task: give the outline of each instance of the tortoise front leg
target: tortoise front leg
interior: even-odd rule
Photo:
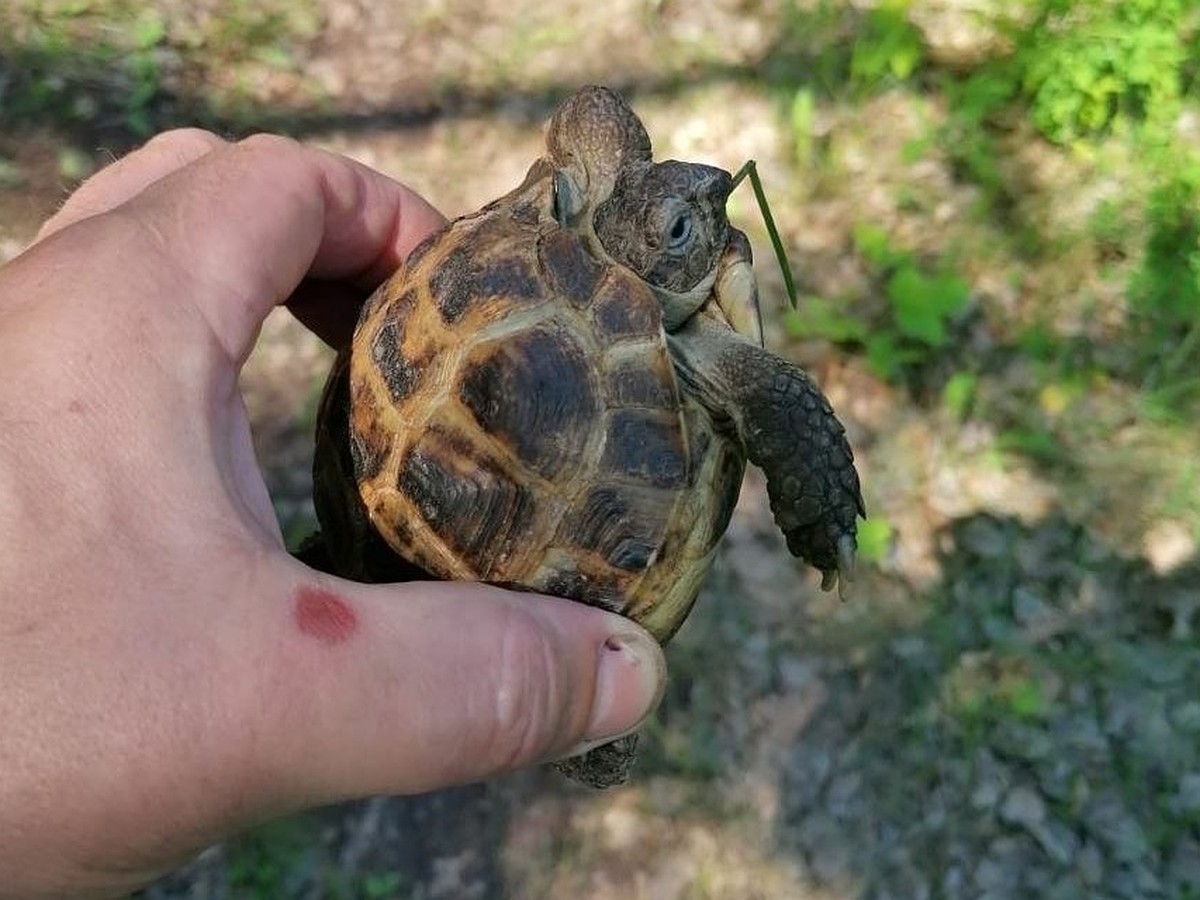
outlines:
[[[865,515],[859,480],[845,431],[822,392],[802,370],[701,313],[670,339],[671,350],[683,377],[693,387],[719,423],[730,423],[750,460],[765,472],[771,509],[792,554],[807,561],[823,573],[822,588],[831,589],[836,583],[843,598],[854,575],[857,518]]]

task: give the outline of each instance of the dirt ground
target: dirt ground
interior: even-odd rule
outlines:
[[[1200,898],[1200,652],[1193,627],[1200,594],[1193,533],[1159,501],[1179,484],[1169,459],[1198,457],[1195,439],[1112,425],[1103,387],[1080,414],[1127,452],[1105,455],[1105,437],[1080,437],[1071,478],[1024,455],[1003,453],[998,423],[961,417],[878,376],[856,348],[796,336],[785,328],[781,280],[749,194],[734,199],[733,218],[753,236],[771,347],[806,367],[826,391],[852,437],[870,515],[891,528],[845,604],[818,590],[815,576],[789,557],[771,520],[760,476],[751,472],[713,573],[693,615],[670,646],[671,684],[646,738],[644,759],[628,786],[592,793],[541,770],[417,798],[374,798],[264,828],[214,849],[140,895],[146,900],[243,898],[663,898],[839,900],[851,898]],[[921,254],[969,247],[972,312],[957,351],[993,356],[1029,300],[1007,261],[982,250],[1006,224],[973,218],[979,188],[962,181],[937,146],[915,160],[904,148],[943,114],[937,103],[901,92],[820,106],[812,130],[827,160],[820,168],[798,161],[786,103],[767,76],[802,59],[780,50],[804,4],[744,0],[482,5],[451,0],[323,0],[306,9],[284,64],[250,64],[192,83],[185,65],[164,63],[164,104],[234,133],[264,124],[349,155],[408,182],[450,215],[470,211],[516,184],[541,147],[541,126],[557,99],[581,82],[607,82],[629,93],[655,142],[655,154],[734,168],[756,157],[805,295],[874,298],[870,274],[854,253],[854,227],[872,221]],[[272,315],[242,378],[262,463],[286,534],[295,540],[310,528],[313,406],[331,354],[282,311]],[[0,134],[0,159],[21,176],[0,187],[0,261],[17,253],[79,174],[63,163],[64,147],[93,168],[136,138],[103,121],[80,128],[41,123]],[[1031,141],[1008,160],[1030,186],[1029,199],[1066,218],[1098,188],[1071,160]],[[979,53],[991,36],[973,33],[951,2],[918,4],[928,39],[945,55]],[[1017,354],[998,358],[988,390],[1015,397],[1028,364]],[[233,120],[212,102],[226,81],[248,80],[251,103]],[[164,6],[168,36],[204,24],[204,4]],[[1061,297],[1063,327],[1103,328],[1102,317],[1074,305]],[[1052,280],[1062,260],[1022,274]]]

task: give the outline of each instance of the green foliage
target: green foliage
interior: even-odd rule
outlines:
[[[1145,366],[1152,404],[1169,413],[1200,397],[1200,381],[1196,376],[1196,361],[1200,353],[1200,155],[1191,155],[1186,164],[1169,172],[1151,195],[1146,206],[1149,231],[1142,264],[1131,280],[1129,291],[1131,318],[1140,353],[1139,362]]]
[[[883,321],[868,321],[852,310],[850,303],[809,296],[800,302],[797,309],[784,313],[783,324],[789,336],[798,339],[818,337],[838,343],[864,345],[869,364],[882,377],[892,381],[900,380],[907,367],[924,363],[937,351],[947,347],[949,323],[965,308],[970,296],[969,284],[952,272],[941,269],[929,269],[913,255],[894,246],[886,232],[873,226],[863,225],[854,230],[856,248],[880,284],[887,303]]]
[[[886,231],[877,227],[863,224],[854,229],[855,248],[867,263],[875,269],[885,269],[897,266],[908,260],[908,255],[894,247]]]
[[[369,875],[364,878],[361,885],[361,897],[365,900],[387,900],[400,896],[404,881],[398,873],[388,872]]]
[[[942,394],[943,404],[950,416],[956,420],[963,421],[968,417],[974,402],[978,386],[978,377],[972,373],[964,372],[958,372],[951,376],[943,388]]]
[[[814,143],[813,130],[816,108],[815,94],[810,88],[800,88],[794,95],[791,107],[791,125],[797,164],[802,169],[811,164],[814,156]]]
[[[166,29],[162,18],[151,9],[134,22],[131,31],[132,46],[125,58],[125,64],[130,80],[130,85],[124,100],[126,123],[130,131],[139,136],[147,136],[155,130],[153,119],[153,106],[162,89],[160,64],[157,49],[166,39]]]
[[[17,189],[25,186],[27,180],[25,174],[17,163],[0,155],[0,190],[7,189]]]
[[[1200,312],[1200,156],[1195,156],[1188,167],[1169,174],[1150,196],[1148,206],[1150,229],[1142,268],[1131,287],[1131,298],[1135,311],[1183,325],[1192,324]]]
[[[404,877],[399,873],[387,871],[349,875],[341,871],[322,845],[317,819],[301,815],[272,822],[254,829],[231,843],[228,872],[233,895],[241,900],[268,900],[312,894],[312,885],[320,885],[322,896],[335,900],[388,900],[406,895]]]
[[[865,343],[869,335],[869,324],[856,317],[849,311],[847,303],[839,303],[815,296],[802,297],[795,309],[789,309],[784,312],[782,320],[786,333],[795,340],[817,337],[836,343]]]
[[[0,84],[5,85],[0,122],[52,122],[73,127],[102,124],[106,129],[118,124],[135,137],[143,137],[166,124],[164,113],[183,97],[175,96],[168,72],[182,73],[199,85],[229,79],[228,70],[250,60],[277,67],[288,64],[288,42],[315,34],[317,27],[310,0],[216,0],[209,14],[196,21],[137,0],[29,0],[10,8],[0,3]]]
[[[317,843],[316,827],[310,819],[302,817],[281,820],[262,826],[247,834],[232,844],[229,875],[234,895],[251,900],[267,900],[287,895],[288,877],[301,869]]]
[[[1194,36],[1196,0],[1037,0],[1025,12],[992,24],[1007,35],[1015,49],[1010,55],[987,60],[962,79],[952,79],[947,91],[957,115],[969,123],[981,123],[1017,97],[1028,104],[1030,118],[1044,137],[1062,144],[1136,126],[1164,131],[1177,114],[1200,55]]]
[[[968,728],[973,725],[993,726],[1008,719],[1023,721],[1040,720],[1052,710],[1043,682],[1047,675],[1042,669],[1045,664],[1031,658],[1020,648],[1008,650],[999,649],[978,654],[963,654],[943,685],[943,703],[946,710]]]
[[[891,302],[896,325],[901,336],[931,347],[943,347],[947,340],[946,325],[949,318],[961,311],[969,298],[969,287],[963,280],[952,274],[923,272],[915,263],[908,261],[898,266],[886,285],[887,296]]]
[[[881,377],[896,381],[906,366],[922,362],[948,343],[948,324],[965,308],[970,296],[970,286],[953,272],[928,269],[912,255],[893,246],[885,232],[873,226],[864,225],[855,229],[855,241],[858,251],[882,281],[889,312],[888,321],[873,330],[867,341],[868,360]]]
[[[1049,465],[1063,465],[1069,462],[1071,454],[1058,435],[1043,424],[1034,423],[1015,427],[1000,435],[999,447],[1004,450],[1015,451]]]
[[[1181,0],[1103,0],[1093,3],[1047,0],[1015,59],[1023,94],[1029,99],[1033,121],[1046,136],[1060,143],[1098,134],[1127,121],[1167,124],[1178,111],[1183,66],[1188,58],[1183,33],[1185,8],[1192,5]]]
[[[885,518],[878,516],[873,516],[860,522],[857,536],[859,556],[866,562],[873,563],[880,563],[886,558],[891,549],[895,536],[895,529],[891,522]]]
[[[162,78],[159,51],[166,38],[166,25],[160,13],[130,0],[110,0],[98,3],[39,1],[22,10],[23,16],[6,22],[4,13],[0,18],[0,39],[0,53],[11,55],[19,64],[1,117],[13,119],[40,119],[48,116],[74,122],[89,121],[112,110],[122,117],[127,128],[141,137],[152,131],[149,111],[160,95]]]
[[[783,315],[783,325],[789,336],[798,339],[817,337],[837,343],[864,345],[869,364],[882,378],[899,381],[908,367],[924,363],[949,343],[948,328],[953,319],[964,310],[970,296],[969,284],[952,272],[926,266],[913,255],[894,246],[886,232],[873,226],[863,225],[854,230],[856,248],[880,284],[887,303],[883,321],[869,321],[856,313],[849,301],[835,301],[809,296]]]
[[[868,12],[854,43],[850,63],[851,82],[860,89],[871,89],[890,82],[908,80],[922,63],[925,53],[924,41],[919,30],[908,21],[907,12],[912,0],[885,0]]]

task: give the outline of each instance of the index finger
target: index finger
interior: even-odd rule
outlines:
[[[410,188],[352,160],[273,135],[260,135],[213,151],[154,183],[111,213],[135,222],[188,287],[173,298],[196,305],[233,361],[245,360],[265,314],[289,297],[305,277],[348,282],[367,290],[386,278],[424,237],[444,223],[444,217]]]

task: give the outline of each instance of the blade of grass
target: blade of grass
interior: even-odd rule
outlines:
[[[731,192],[748,175],[783,275],[786,290],[793,310],[797,305],[797,293],[793,277],[783,244],[769,206],[754,160],[748,160],[733,177]]]

